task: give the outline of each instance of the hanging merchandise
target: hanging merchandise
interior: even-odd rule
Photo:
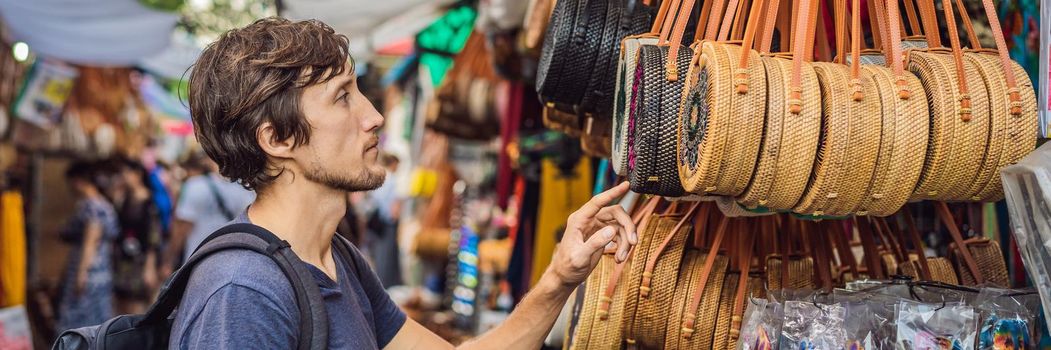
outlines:
[[[28,72],[19,97],[15,100],[13,110],[18,117],[41,128],[49,128],[61,122],[62,111],[73,90],[74,82],[79,73],[76,68],[49,60],[38,60]]]
[[[440,86],[453,63],[453,58],[463,49],[465,44],[472,33],[473,25],[477,12],[469,6],[461,5],[449,10],[440,18],[416,35],[415,42],[421,50],[419,61],[421,69],[426,68],[430,77],[432,86]]]
[[[544,40],[545,34],[554,5],[555,0],[529,0],[522,27],[524,31],[523,37],[525,47],[531,50],[539,49]]]
[[[614,58],[616,54],[617,43],[625,36],[643,32],[653,16],[648,1],[632,0],[598,1],[568,0],[556,2],[548,24],[537,72],[536,88],[543,102],[566,112],[576,113],[579,105],[580,112],[595,113],[608,117],[610,104],[613,98],[612,76],[616,71]]]
[[[996,56],[973,52],[963,53],[957,36],[949,35],[952,55],[929,50],[912,50],[909,55],[909,67],[924,83],[931,106],[931,139],[924,171],[913,197],[915,199],[970,200],[997,201],[1002,195],[1000,181],[995,175],[997,169],[1020,159],[1034,148],[1036,129],[1035,119],[1036,105],[1032,84],[1022,68],[1008,58],[1006,46],[993,5],[986,1],[985,8],[996,43]],[[929,47],[941,47],[933,1],[920,1]],[[957,33],[954,7],[950,1],[944,6],[946,21],[950,33]],[[968,20],[964,24],[973,48],[981,48]],[[961,12],[961,17],[967,19],[965,12]],[[974,157],[982,153],[983,158]]]
[[[540,194],[535,231],[531,277],[531,285],[535,285],[550,263],[557,240],[563,232],[567,216],[588,201],[591,197],[591,183],[593,176],[589,158],[582,158],[569,169],[560,169],[553,160],[546,159],[542,160],[541,167]]]
[[[22,195],[16,191],[5,191],[0,196],[0,307],[6,307],[24,304],[26,300],[26,292],[27,274],[26,270],[27,262],[25,219],[24,215],[25,211]]]
[[[494,99],[495,95],[506,94],[506,90],[497,87],[506,87],[507,82],[497,78],[489,61],[490,56],[482,33],[473,32],[462,49],[454,58],[452,67],[437,90],[435,98],[428,107],[426,123],[427,127],[450,136],[473,140],[486,140],[498,135],[500,126],[499,112]]]
[[[1036,320],[1034,312],[1039,301],[1038,296],[1035,292],[1014,292],[1009,290],[988,288],[983,288],[976,299],[975,303],[980,317],[978,350],[986,350],[1030,349],[1036,345],[1036,340],[1033,336]]]
[[[897,346],[902,349],[909,350],[934,349],[957,350],[973,350],[977,339],[976,328],[977,315],[974,308],[963,303],[930,304],[911,301],[903,301],[898,305],[897,328]]]
[[[1005,189],[1012,227],[1011,232],[1017,243],[1029,277],[1039,292],[1045,318],[1051,318],[1051,223],[1051,173],[1051,144],[1045,144],[1015,165],[1009,166],[1001,171]],[[1051,333],[1051,327],[1047,330]]]

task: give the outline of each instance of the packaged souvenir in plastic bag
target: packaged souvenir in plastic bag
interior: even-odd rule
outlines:
[[[980,316],[978,349],[997,350],[1020,350],[1037,349],[1036,338],[1034,331],[1035,317],[1034,312],[1039,306],[1039,297],[1035,291],[1020,291],[992,288],[983,288],[976,301],[975,306]]]
[[[839,304],[820,304],[814,301],[787,301],[784,305],[784,320],[780,340],[782,350],[840,349],[846,347],[844,341],[847,336],[844,326],[846,315],[845,308]]]
[[[959,302],[949,302],[936,304],[911,301],[903,301],[898,305],[897,320],[897,349],[908,350],[924,350],[933,349],[956,350],[974,350],[977,336],[977,316],[973,307]]]
[[[773,300],[762,299],[758,298],[750,298],[744,317],[740,341],[738,341],[738,349],[743,350],[768,350],[777,349],[777,342],[780,331],[783,315],[782,304]]]
[[[847,316],[844,321],[843,326],[845,333],[845,345],[842,349],[893,349],[897,335],[895,325],[897,300],[887,297],[873,296],[865,300],[859,300],[839,302],[844,308]]]

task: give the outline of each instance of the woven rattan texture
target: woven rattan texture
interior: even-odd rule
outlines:
[[[626,339],[633,339],[634,330],[639,302],[639,290],[646,261],[650,254],[650,250],[661,243],[662,237],[657,237],[655,232],[666,232],[673,227],[666,225],[668,220],[661,220],[661,215],[655,214],[646,219],[644,230],[639,233],[639,241],[633,250],[633,260],[641,263],[633,264],[625,271],[626,275],[622,277],[620,283],[625,285],[627,291],[625,297],[623,322],[621,326],[621,336]]]
[[[587,279],[585,293],[584,304],[578,319],[578,325],[575,331],[573,349],[589,349],[594,322],[597,318],[597,314],[599,301],[602,294],[603,287],[607,284],[608,279],[612,271],[613,264],[599,264]]]
[[[965,74],[970,91],[972,118],[965,122],[960,113],[960,94],[952,56],[947,54],[913,51],[909,54],[909,70],[916,74],[923,84],[929,105],[931,123],[928,148],[921,177],[911,199],[957,200],[969,200],[968,191],[976,178],[986,150],[989,136],[989,102],[984,83],[976,65],[964,59]]]
[[[740,273],[728,273],[725,278],[719,299],[719,304],[712,344],[712,349],[729,349],[728,345],[729,341],[729,332],[731,324],[733,312],[734,302],[738,281],[740,277]]]
[[[754,176],[750,185],[738,199],[742,205],[750,208],[765,207],[776,210],[784,210],[791,209],[797,204],[805,189],[812,170],[821,129],[820,90],[815,72],[810,65],[804,65],[801,71],[801,84],[804,103],[804,108],[799,115],[791,114],[788,110],[787,98],[790,87],[791,61],[782,58],[764,57],[762,61],[767,77],[767,102],[765,132],[761,142]]]
[[[623,283],[619,283],[614,292],[608,313],[608,317],[604,320],[596,317],[591,332],[591,338],[588,345],[592,349],[615,349],[620,347],[622,343],[621,328],[625,315],[625,306],[627,297],[629,293],[627,286]],[[610,256],[603,256],[603,264],[615,265],[614,259]],[[630,265],[636,262],[633,259],[628,261],[622,273],[630,272]],[[623,277],[620,282],[624,281]]]
[[[797,258],[793,258],[789,259],[788,282],[787,286],[782,285],[781,270],[782,258],[778,255],[772,255],[767,257],[766,261],[767,281],[769,290],[779,290],[784,288],[793,289],[814,289],[814,266],[813,259],[809,257]]]
[[[652,246],[650,255],[659,254],[652,275],[649,295],[644,297],[640,295],[635,323],[637,332],[635,338],[640,346],[650,348],[658,348],[664,341],[668,312],[672,307],[677,281],[678,273],[683,256],[687,237],[691,230],[690,225],[683,225],[675,235],[663,252],[656,252],[660,245]],[[657,236],[662,238],[671,233],[679,218],[670,217],[661,221],[666,221],[665,230],[657,231]]]
[[[1010,287],[1006,265],[1000,246],[997,242],[986,240],[969,243],[968,246],[981,274],[985,278],[985,282],[997,287],[1004,288]],[[970,286],[976,286],[978,284],[958,254],[953,255],[954,264],[961,285]]]
[[[687,190],[694,193],[736,196],[742,193],[752,178],[759,146],[762,139],[766,108],[766,76],[760,56],[753,51],[749,57],[747,93],[739,94],[734,80],[741,51],[738,45],[704,41],[701,46],[696,66],[690,66],[687,85],[703,83],[699,77],[704,76],[707,84],[704,102],[707,106],[706,113],[698,117],[708,119],[697,122],[705,128],[698,149],[697,164],[679,164],[680,174]],[[682,99],[680,103],[682,111],[688,111],[689,99]]]
[[[1023,68],[1011,60],[1011,68],[1017,81],[1022,103],[1022,113],[1016,116],[1010,114],[1008,88],[1002,66],[997,56],[975,53],[966,53],[965,58],[977,66],[988,90],[990,100],[991,130],[986,162],[990,162],[997,143],[1002,142],[1002,149],[999,153],[998,161],[992,164],[983,163],[983,171],[972,188],[970,200],[989,201],[996,201],[1003,198],[1003,188],[999,171],[1002,167],[1013,164],[1031,152],[1035,147],[1036,139],[1031,136],[1036,133],[1038,126],[1036,111],[1036,98],[1032,84]],[[999,139],[995,136],[998,129],[1004,129]]]
[[[639,49],[641,45],[656,45],[657,38],[629,38],[624,40],[624,49],[621,53],[621,58],[618,65],[614,110],[612,164],[617,175],[626,176],[628,172],[628,137],[627,133],[630,102],[632,98],[632,87],[635,82],[635,77],[634,73],[638,60]]]
[[[862,72],[872,79],[881,102],[882,132],[880,142],[880,151],[871,185],[861,201],[857,212],[877,216],[887,216],[897,212],[907,201],[919,179],[927,147],[929,122],[927,104],[921,97],[923,88],[918,78],[908,72],[903,73],[912,96],[907,99],[900,98],[897,78],[889,68],[874,66],[862,66]]]
[[[869,185],[878,155],[881,125],[873,116],[879,116],[879,98],[871,79],[861,76],[860,81],[864,97],[859,101],[852,100],[852,87],[849,68],[843,65],[822,62],[812,64],[818,77],[822,98],[822,130],[819,147],[810,181],[800,202],[794,210],[799,213],[817,215],[844,215],[853,213]]]
[[[545,102],[558,100],[553,98],[560,92],[562,82],[564,65],[563,60],[566,51],[569,47],[579,1],[556,1],[545,36],[540,58],[538,63],[536,88],[538,93]]]
[[[668,320],[669,335],[666,340],[664,348],[671,349],[713,349],[712,345],[716,323],[718,315],[721,292],[726,275],[728,260],[725,256],[720,255],[715,258],[711,272],[704,290],[698,310],[686,310],[698,291],[699,281],[695,281],[693,285],[683,295],[684,302],[683,313],[676,315],[671,315]],[[694,325],[694,332],[689,340],[682,337],[682,328],[686,313],[693,313],[696,317]],[[699,280],[707,254],[698,254],[690,268],[696,269],[692,279]],[[682,267],[687,269],[687,264]],[[678,303],[679,296],[675,299]]]
[[[637,107],[638,114],[635,120],[635,148],[636,158],[634,167],[629,169],[629,179],[632,191],[640,193],[654,194],[671,197],[678,197],[684,193],[678,175],[675,158],[676,139],[668,136],[674,135],[678,123],[676,110],[669,110],[670,105],[678,107],[677,102],[682,90],[682,80],[670,81],[666,79],[664,62],[668,51],[667,47],[643,46],[640,50],[640,63],[644,69],[641,84],[636,98],[639,103]],[[678,61],[685,69],[684,60],[688,60],[688,54],[681,50]]]

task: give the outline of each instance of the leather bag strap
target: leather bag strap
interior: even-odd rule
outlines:
[[[714,266],[715,259],[726,232],[729,221],[729,217],[723,217],[721,220],[717,229],[715,239],[708,251],[701,273],[698,278],[697,288],[687,310],[684,314],[684,321],[682,327],[682,334],[684,338],[690,339],[695,331],[696,314],[709,278]]]
[[[978,266],[966,243],[963,238],[958,226],[957,226],[949,209],[947,204],[943,202],[935,202],[935,209],[939,218],[948,230],[959,252],[963,259],[966,266],[979,285],[984,283],[985,279],[978,267]]]

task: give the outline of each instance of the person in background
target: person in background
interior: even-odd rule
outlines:
[[[65,175],[69,186],[77,199],[74,212],[60,236],[63,241],[72,246],[68,256],[66,269],[63,278],[57,330],[62,331],[90,325],[100,324],[113,316],[113,307],[112,298],[113,286],[111,264],[111,245],[120,233],[118,218],[113,206],[103,196],[98,184],[99,167],[95,164],[77,162],[71,165]]]
[[[143,165],[137,161],[125,159],[120,161],[117,175],[122,178],[124,186],[123,196],[119,201],[115,199],[113,205],[117,208],[122,232],[114,244],[114,284],[117,303],[117,312],[121,314],[134,314],[143,313],[158,284],[157,267],[158,252],[161,236],[158,212],[151,190],[148,186],[149,176]]]
[[[386,173],[386,179],[380,187],[369,193],[369,201],[372,206],[368,214],[366,223],[367,229],[365,243],[370,254],[373,267],[385,288],[403,284],[402,280],[397,237],[402,201],[398,194],[393,174],[398,168],[399,160],[396,156],[385,153],[380,157],[380,162]]]
[[[216,165],[202,153],[194,153],[183,166],[187,172],[187,178],[180,190],[175,210],[171,239],[166,249],[162,273],[166,277],[188,257],[206,237],[233,219],[247,208],[255,198],[255,194],[241,186],[222,177],[215,172]]]

